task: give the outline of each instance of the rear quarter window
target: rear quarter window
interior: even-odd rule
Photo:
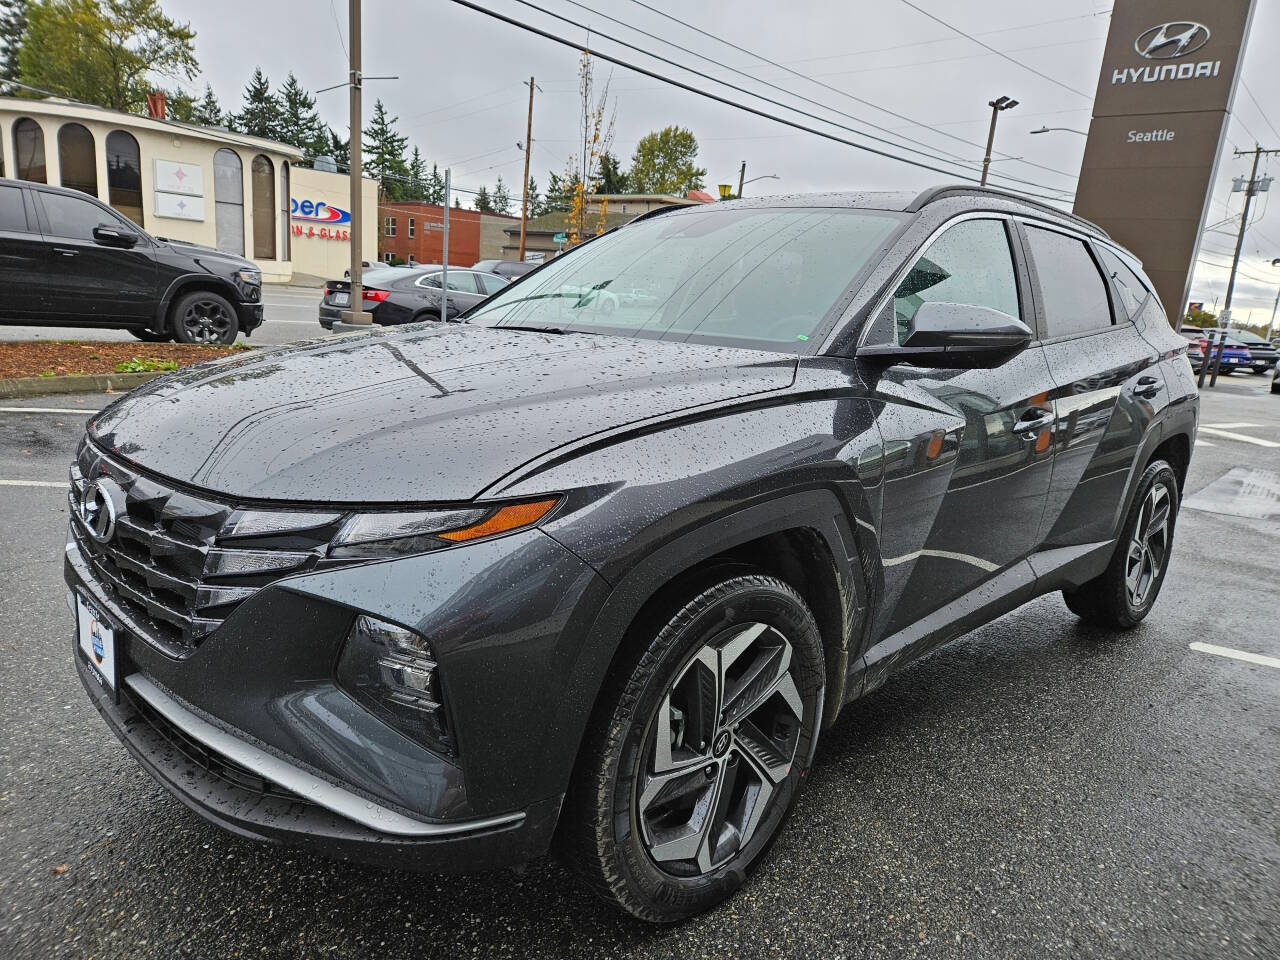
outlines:
[[[1106,283],[1089,247],[1084,241],[1069,235],[1028,225],[1025,229],[1035,268],[1046,325],[1045,335],[1049,339],[1097,332],[1114,325]]]

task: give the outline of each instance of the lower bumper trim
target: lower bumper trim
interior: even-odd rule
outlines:
[[[519,812],[485,819],[454,823],[430,823],[405,816],[340,787],[232,735],[197,716],[141,673],[134,673],[124,678],[123,683],[179,730],[211,750],[321,807],[379,833],[406,838],[432,838],[519,824],[525,815]]]

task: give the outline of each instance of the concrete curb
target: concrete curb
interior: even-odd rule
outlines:
[[[158,371],[149,373],[131,373],[88,375],[71,375],[56,377],[32,377],[0,379],[0,397],[10,398],[84,392],[118,392],[131,390],[169,371]]]

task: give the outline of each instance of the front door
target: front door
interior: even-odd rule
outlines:
[[[50,314],[72,322],[116,321],[143,325],[152,319],[158,306],[157,275],[154,254],[150,241],[123,218],[87,197],[43,191],[32,191],[42,211],[42,231],[45,237],[48,261],[48,294]],[[101,224],[132,232],[139,242],[132,248],[108,246],[95,241],[92,230]]]
[[[1044,351],[1035,344],[993,369],[930,368],[899,364],[880,373],[875,392],[887,402],[880,419],[885,465],[880,537],[884,577],[883,597],[873,627],[872,643],[905,629],[1005,571],[1016,583],[1025,578],[1015,569],[1035,548],[1051,474],[1052,380]],[[901,283],[893,299],[899,338],[922,301],[939,301],[995,308],[1033,326],[1028,278],[1015,264],[1009,224],[1003,218],[961,220],[935,239]],[[919,654],[904,641],[903,657]]]
[[[45,295],[47,284],[47,252],[33,214],[29,214],[30,204],[24,201],[24,190],[20,185],[0,183],[0,318],[8,320],[41,319],[46,312]]]

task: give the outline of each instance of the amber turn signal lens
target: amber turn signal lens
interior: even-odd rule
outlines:
[[[503,506],[482,522],[463,528],[436,534],[440,539],[456,542],[463,542],[520,528],[535,523],[548,513],[557,503],[558,499],[549,499]]]

